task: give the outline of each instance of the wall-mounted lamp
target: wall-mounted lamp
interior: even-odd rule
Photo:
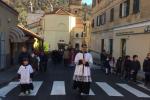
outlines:
[[[8,18],[8,23],[12,22],[11,21],[11,18]]]

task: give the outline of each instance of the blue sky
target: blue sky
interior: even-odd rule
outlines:
[[[83,3],[86,3],[89,4],[87,5],[92,4],[92,0],[82,0]]]

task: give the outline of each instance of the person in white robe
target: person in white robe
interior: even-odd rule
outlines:
[[[21,92],[22,95],[27,94],[31,93],[30,92],[32,81],[33,71],[32,67],[29,63],[29,60],[26,58],[24,58],[23,61],[23,63],[20,67],[18,71],[19,78],[20,82]]]
[[[73,89],[78,89],[80,94],[89,94],[90,87],[90,83],[92,82],[91,76],[91,72],[90,68],[92,63],[93,63],[93,59],[91,54],[87,52],[87,46],[88,45],[84,44],[82,46],[82,51],[78,53],[77,54],[75,57],[75,62],[76,66],[73,78],[74,83],[73,84]]]

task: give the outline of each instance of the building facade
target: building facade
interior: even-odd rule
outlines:
[[[16,33],[13,32],[18,29],[16,27],[16,26],[18,22],[18,12],[17,12],[6,4],[5,2],[1,1],[0,2],[0,13],[1,11],[0,18],[0,69],[2,69],[6,67],[6,60],[9,67],[10,59],[10,41],[13,40],[13,36],[15,35],[11,35]],[[10,34],[11,32],[12,34]],[[17,31],[16,32],[17,34]]]
[[[150,6],[150,2],[147,2],[147,0],[93,0],[92,9],[92,16],[91,20],[92,24],[91,49],[94,51],[100,53],[104,50],[111,54],[116,58],[120,57],[118,56],[132,55],[136,54],[139,55],[140,61],[143,62],[143,61],[146,56],[149,51],[150,53],[150,11],[149,13]]]
[[[89,44],[90,36],[90,21],[88,19],[89,16],[87,16],[88,14],[88,10],[90,9],[84,8],[84,7],[82,3],[82,0],[70,0],[70,12],[76,16],[76,25],[71,32],[71,45],[74,47],[72,48],[81,49],[82,44],[85,43],[88,45]]]
[[[38,38],[38,39],[42,40],[42,38],[34,33],[23,27],[18,25],[18,12],[15,10],[10,6],[6,3],[2,1],[0,1],[0,13],[1,11],[0,18],[0,70],[3,69],[7,69],[5,68],[11,67],[18,64],[18,56],[20,52],[20,48],[24,45],[27,45],[29,50],[31,51],[33,48],[34,38]]]
[[[44,32],[43,31],[44,35],[44,41],[46,46],[48,46],[49,50],[49,51],[54,50],[60,49],[58,47],[58,44],[62,42],[64,44],[69,45],[70,39],[70,33],[73,28],[74,27],[75,27],[76,20],[75,19],[74,15],[73,15],[70,13],[66,11],[61,8],[60,9],[54,10],[52,13],[46,14],[45,15],[42,19],[42,28]]]

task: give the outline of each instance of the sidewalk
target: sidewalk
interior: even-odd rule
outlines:
[[[15,78],[16,78],[17,74],[18,67],[16,66],[14,66],[14,67],[3,70],[5,71],[0,71],[0,85],[11,81]]]

